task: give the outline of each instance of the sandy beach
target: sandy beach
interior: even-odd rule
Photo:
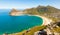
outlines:
[[[37,15],[35,15],[42,18],[43,20],[43,24],[41,25],[47,25],[51,23],[52,21],[52,20],[46,17]]]

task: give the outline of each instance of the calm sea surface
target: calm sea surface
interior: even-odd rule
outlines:
[[[35,26],[42,25],[43,21],[42,18],[35,16],[22,15],[18,16],[10,16],[9,13],[10,10],[0,10],[0,34],[7,33],[15,33],[20,32],[24,30],[26,30],[30,28]]]

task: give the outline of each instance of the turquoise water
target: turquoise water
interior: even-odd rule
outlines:
[[[24,30],[26,30],[30,28],[35,26],[42,25],[43,21],[42,18],[35,16],[22,15],[20,16],[11,16],[7,13],[9,12],[5,12],[1,14],[0,15],[0,34],[7,33],[15,33],[20,32]]]

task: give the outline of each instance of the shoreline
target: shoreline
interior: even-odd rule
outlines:
[[[43,22],[41,26],[50,24],[52,21],[53,20],[51,20],[46,17],[38,15],[29,15],[28,13],[28,16],[36,16],[42,18]],[[25,32],[26,31],[28,30],[25,30],[24,31],[16,33],[10,34],[8,35],[20,34]],[[27,29],[29,30],[30,29],[32,28]],[[21,16],[21,15],[20,14],[20,16]],[[36,26],[35,25],[35,27],[36,27]]]
[[[52,20],[46,17],[38,15],[29,15],[28,13],[28,16],[36,16],[42,18],[43,22],[42,25],[46,25],[51,23],[52,21]]]
[[[33,15],[27,14],[29,16],[36,16],[42,18],[43,22],[42,25],[47,25],[47,22],[49,25],[51,21],[52,23],[52,20],[46,17],[38,15]],[[24,16],[26,14],[20,14],[22,15],[13,15],[15,16],[19,16],[23,15]]]

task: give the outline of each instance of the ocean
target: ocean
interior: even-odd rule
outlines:
[[[9,33],[10,34],[20,32],[24,30],[28,30],[30,28],[44,24],[43,23],[43,21],[41,17],[34,16],[30,16],[26,14],[24,15],[17,16],[13,16],[9,15],[9,13],[11,10],[0,9],[0,34]]]

